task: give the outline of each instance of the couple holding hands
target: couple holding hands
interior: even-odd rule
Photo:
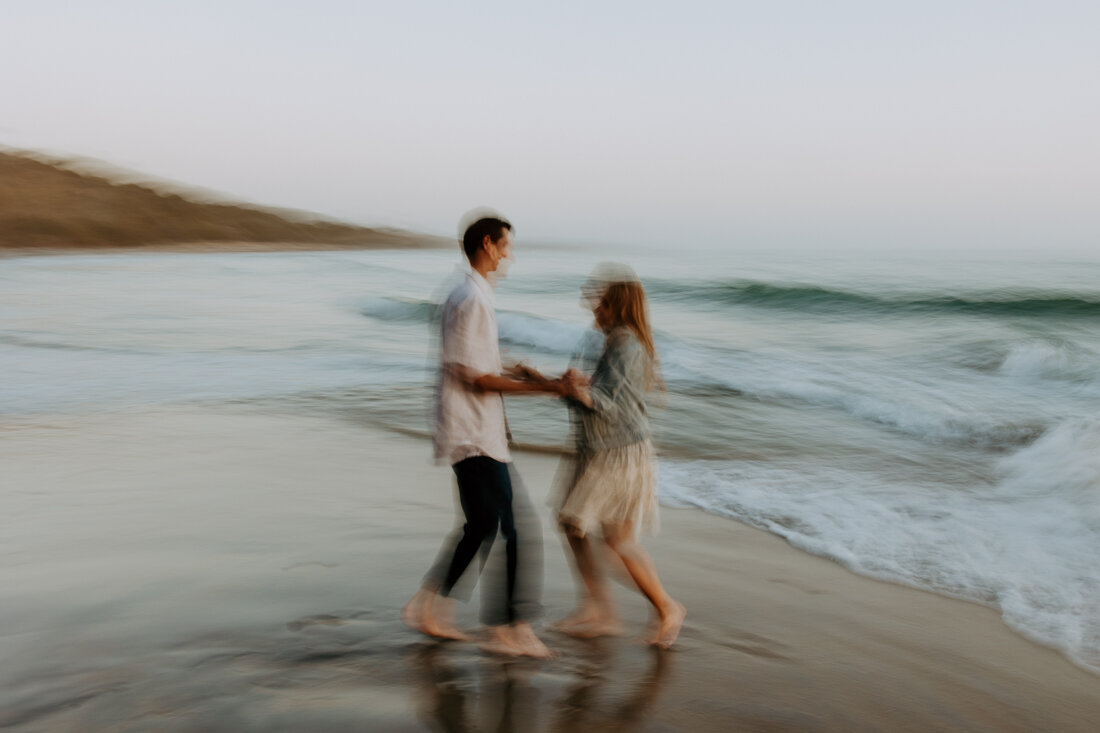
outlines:
[[[497,215],[483,215],[465,229],[462,245],[471,269],[442,304],[439,382],[436,389],[435,459],[453,466],[465,524],[444,547],[421,587],[401,612],[410,627],[435,637],[464,640],[470,638],[453,624],[453,602],[456,586],[475,556],[487,552],[499,531],[505,542],[503,577],[483,600],[481,616],[488,629],[487,652],[549,659],[554,653],[534,634],[529,621],[538,612],[541,577],[541,540],[537,521],[522,521],[531,514],[520,492],[514,491],[503,393],[541,393],[564,397],[570,409],[576,453],[559,471],[563,486],[556,504],[558,523],[567,539],[583,587],[577,610],[550,628],[584,638],[620,633],[620,626],[605,577],[596,559],[595,536],[613,552],[658,616],[648,642],[665,649],[676,641],[686,610],[663,589],[653,563],[639,541],[639,533],[657,529],[656,464],[646,407],[646,393],[661,386],[644,291],[634,273],[625,266],[603,266],[581,289],[605,341],[590,377],[573,368],[553,379],[522,363],[504,370],[500,357],[493,292],[489,278],[513,252],[512,224]]]

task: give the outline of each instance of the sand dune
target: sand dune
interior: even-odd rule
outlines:
[[[455,246],[450,240],[393,229],[376,229],[329,220],[304,212],[271,209],[221,200],[216,195],[163,183],[132,182],[133,176],[99,165],[56,159],[21,151],[0,151],[0,253],[14,254],[61,249],[158,247],[216,249],[375,248]]]

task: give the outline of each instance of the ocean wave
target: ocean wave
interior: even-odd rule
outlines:
[[[358,310],[362,315],[379,320],[393,322],[420,322],[427,323],[432,321],[438,311],[439,306],[433,302],[422,300],[410,300],[384,297],[372,299],[360,306]]]
[[[943,485],[900,485],[896,477],[811,463],[792,464],[764,461],[662,461],[660,483],[661,501],[736,519],[783,537],[795,547],[834,560],[859,573],[990,605],[1000,610],[1005,621],[1023,635],[1060,650],[1080,665],[1100,673],[1100,571],[1094,559],[1100,550],[1100,528],[1091,522],[1097,492],[1060,491],[1057,475],[1044,474],[1042,460],[1027,468],[1036,456],[1025,448],[1011,467],[1047,489],[1022,496],[979,482],[967,487]],[[1066,429],[1093,447],[1095,427]],[[1062,436],[1051,442],[1062,446]]]
[[[511,311],[497,311],[497,318],[500,344],[528,347],[541,352],[565,356],[573,355],[581,348],[589,328],[578,324]],[[407,323],[430,323],[435,317],[439,307],[433,302],[392,298],[376,298],[360,306],[358,311],[363,315],[383,321]]]
[[[1065,421],[1051,428],[1031,444],[999,462],[1001,478],[998,488],[1000,495],[1017,497],[1060,495],[1076,503],[1093,526],[1100,534],[1100,418],[1079,418]]]
[[[961,443],[999,449],[1018,447],[1037,438],[1049,426],[1041,415],[1026,412],[1015,418],[986,409],[996,399],[977,389],[968,394],[954,381],[930,379],[927,374],[899,373],[898,365],[888,368],[864,361],[841,361],[834,364],[813,363],[787,356],[754,352],[711,353],[712,349],[695,345],[682,345],[662,352],[667,384],[675,392],[683,392],[775,402],[790,402],[839,410],[859,419],[872,422],[924,440]]]
[[[751,306],[809,313],[851,314],[862,313],[891,314],[923,313],[1005,316],[1040,318],[1087,318],[1100,316],[1100,294],[1059,293],[1036,290],[1002,290],[964,294],[926,294],[882,295],[813,285],[783,284],[746,280],[689,283],[669,280],[647,281],[648,292],[654,299],[690,303]]]
[[[128,355],[156,355],[158,351],[129,348],[117,346],[106,346],[45,339],[40,337],[26,337],[7,334],[1,334],[0,339],[0,345],[34,349]]]
[[[1028,380],[1047,380],[1083,383],[1100,383],[1100,354],[1071,342],[1033,339],[1026,342],[1013,345],[1000,363],[998,370],[1001,374],[1014,378]]]
[[[674,400],[677,393],[731,400],[744,399],[828,408],[927,441],[965,444],[1001,450],[1017,448],[1036,439],[1050,426],[1045,412],[1036,409],[1000,410],[1005,390],[1012,386],[1010,382],[990,383],[988,373],[1017,380],[1033,373],[1044,378],[1086,379],[1096,372],[1096,362],[1087,351],[1065,344],[1050,346],[1037,341],[1007,346],[1002,342],[982,345],[980,375],[974,374],[974,365],[953,364],[942,354],[920,363],[903,364],[897,360],[883,361],[868,353],[831,354],[827,360],[806,358],[805,354],[730,348],[713,344],[698,343],[663,332],[656,335],[665,380]],[[567,358],[577,355],[591,330],[587,325],[511,311],[497,313],[501,346]],[[431,302],[377,298],[361,308],[364,314],[394,322],[424,322],[435,313]]]
[[[561,355],[573,355],[583,349],[586,334],[592,331],[587,326],[513,312],[504,312],[497,315],[499,337],[502,344],[506,344],[529,347],[539,351]]]

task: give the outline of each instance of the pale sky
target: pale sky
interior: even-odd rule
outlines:
[[[85,156],[261,204],[299,208],[370,225],[391,225],[451,236],[462,212],[484,204],[512,217],[521,240],[627,243],[684,247],[755,246],[856,246],[1100,250],[1100,1],[944,1],[558,2],[237,2],[230,0],[61,2],[0,2],[0,145]]]

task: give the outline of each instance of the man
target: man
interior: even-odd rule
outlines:
[[[447,560],[447,552],[425,579],[423,586],[401,611],[404,621],[411,627],[434,637],[465,640],[469,637],[453,625],[451,592],[475,556],[493,541],[499,529],[505,540],[505,576],[498,597],[483,603],[482,618],[488,627],[489,639],[484,648],[495,653],[546,658],[553,655],[532,631],[528,620],[536,610],[537,602],[518,593],[523,578],[517,578],[521,552],[513,507],[513,489],[509,473],[510,453],[502,393],[563,393],[561,380],[550,380],[530,369],[514,368],[505,376],[500,357],[493,292],[489,279],[511,255],[513,241],[512,224],[497,216],[482,216],[464,231],[463,248],[471,270],[449,295],[441,308],[441,367],[436,401],[435,458],[450,464],[456,476],[465,523]]]

